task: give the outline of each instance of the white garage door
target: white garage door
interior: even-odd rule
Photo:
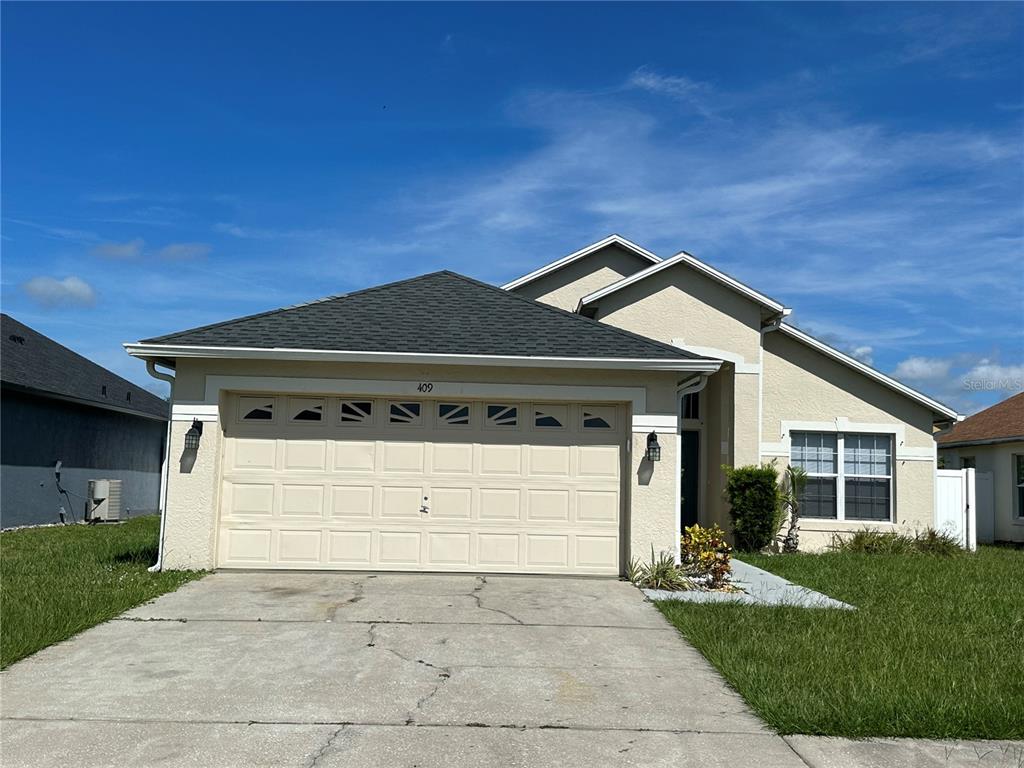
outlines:
[[[622,445],[625,441],[625,409],[618,405],[317,397],[249,394],[230,397],[224,417],[225,436],[217,549],[219,567],[523,572],[615,574],[619,572]]]

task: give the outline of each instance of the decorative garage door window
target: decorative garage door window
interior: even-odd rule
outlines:
[[[486,413],[486,425],[492,427],[516,427],[518,423],[518,409],[516,405],[494,404],[487,404],[485,409]]]
[[[534,426],[537,428],[564,428],[567,420],[567,406],[555,405],[534,406]]]
[[[239,397],[239,418],[243,421],[269,421],[273,420],[274,410],[274,398]]]
[[[609,429],[613,428],[615,410],[613,406],[586,406],[582,408],[583,418],[582,422],[584,429]]]
[[[892,517],[892,436],[886,434],[792,432],[791,437],[791,463],[807,472],[808,482],[802,498],[802,515],[806,517],[863,521],[890,521]]]
[[[422,404],[418,402],[389,402],[389,423],[416,426],[422,424]]]
[[[289,398],[289,417],[292,422],[322,422],[324,418],[325,402],[323,398]]]
[[[340,421],[344,424],[368,424],[372,421],[373,407],[373,401],[367,400],[340,400]]]
[[[469,404],[437,403],[438,424],[441,426],[470,426],[470,408]]]

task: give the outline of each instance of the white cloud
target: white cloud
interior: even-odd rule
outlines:
[[[699,113],[707,117],[713,114],[708,102],[708,96],[713,92],[710,85],[684,76],[660,74],[645,65],[634,71],[627,82],[627,86],[652,93],[662,95],[689,106]]]
[[[92,253],[105,258],[118,259],[134,259],[141,256],[145,245],[144,240],[140,238],[121,243],[117,242],[105,242],[98,245],[92,249]]]
[[[935,382],[948,379],[953,363],[951,359],[931,358],[916,356],[912,356],[900,362],[895,368],[894,376],[898,379],[910,382]]]
[[[96,294],[92,286],[77,276],[69,276],[61,280],[47,276],[37,276],[27,281],[23,286],[23,291],[34,301],[45,308],[53,308],[63,305],[85,307],[94,305],[96,301]]]
[[[868,365],[873,364],[873,348],[868,345],[860,345],[853,348],[849,351],[849,354],[856,359]]]
[[[185,243],[171,243],[161,248],[156,252],[156,256],[162,259],[173,260],[179,260],[199,258],[208,255],[212,249],[208,244],[197,242],[187,242]]]

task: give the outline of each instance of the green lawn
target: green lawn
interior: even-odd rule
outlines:
[[[745,561],[859,607],[857,611],[671,603],[657,604],[669,620],[709,659],[761,717],[779,732],[857,737],[880,736],[1024,739],[1024,550],[983,547],[976,553],[951,557],[874,555],[840,553],[742,557]]]
[[[156,560],[159,518],[154,516],[135,519],[120,525],[76,525],[18,530],[0,533],[0,668],[117,615],[134,606],[178,587],[202,574],[182,572],[148,573],[146,569]]]

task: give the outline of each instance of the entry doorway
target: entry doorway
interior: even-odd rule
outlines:
[[[681,480],[680,485],[681,493],[680,506],[681,524],[683,528],[696,524],[699,520],[700,500],[700,466],[699,462],[700,448],[700,430],[681,430]]]

